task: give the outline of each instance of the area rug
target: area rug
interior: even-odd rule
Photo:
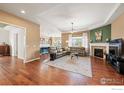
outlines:
[[[68,71],[69,71],[83,75],[90,77],[92,77],[92,74],[91,61],[89,57],[80,57],[76,58],[76,57],[71,59],[70,56],[66,56],[59,58],[53,61],[48,61],[43,63],[46,64],[47,64],[47,65],[62,69]]]

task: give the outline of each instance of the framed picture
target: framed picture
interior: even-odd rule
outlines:
[[[102,39],[102,31],[96,31],[95,33],[96,41],[101,41]]]

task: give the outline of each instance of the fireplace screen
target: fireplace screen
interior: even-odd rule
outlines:
[[[103,58],[103,49],[94,49],[94,56],[98,57]]]

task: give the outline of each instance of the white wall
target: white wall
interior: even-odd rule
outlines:
[[[25,42],[24,38],[25,34],[24,29],[20,29],[18,33],[18,49],[19,53],[18,51],[18,57],[22,59],[26,58],[25,57],[25,47],[24,42]]]
[[[9,31],[7,31],[2,28],[0,28],[0,43],[5,42],[6,44],[10,44],[9,39]]]

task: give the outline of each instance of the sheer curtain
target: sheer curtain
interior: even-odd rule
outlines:
[[[72,47],[72,35],[71,34],[69,35],[68,46],[71,47]]]
[[[84,34],[83,32],[82,41],[82,46],[86,48],[88,48],[88,33],[86,31]]]

